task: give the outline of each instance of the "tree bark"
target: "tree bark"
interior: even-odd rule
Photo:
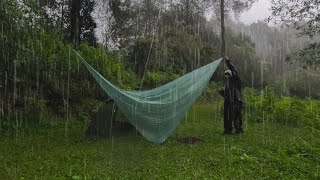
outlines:
[[[70,17],[71,22],[70,27],[71,25],[70,32],[70,39],[74,45],[75,50],[76,49],[79,49],[80,45],[80,16],[81,4],[81,0],[72,0],[70,15],[71,13],[71,19]]]
[[[64,0],[62,0],[61,8],[62,12],[61,17],[60,32],[61,37],[60,37],[63,42],[64,37],[63,34],[63,30],[64,26],[63,28],[64,22]]]
[[[224,0],[222,0],[220,1],[221,17],[221,56],[224,57],[225,55],[225,31],[224,16]]]

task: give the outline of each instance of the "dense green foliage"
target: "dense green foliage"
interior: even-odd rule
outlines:
[[[257,94],[256,90],[250,89],[244,89],[245,101],[245,115],[250,121],[262,123],[271,122],[277,122],[281,124],[286,126],[303,127],[308,127],[315,128],[320,130],[320,118],[319,114],[320,102],[315,100],[309,99],[300,99],[297,97],[290,97],[284,96],[280,97],[276,94],[272,88],[268,87],[267,86],[261,94]]]
[[[40,17],[44,17],[43,12],[36,4],[25,4],[25,6],[20,6],[16,3],[12,1],[5,1],[1,3],[1,13],[0,24],[11,29],[4,28],[1,34],[2,41],[0,51],[0,70],[0,98],[2,106],[1,116],[6,117],[0,120],[7,119],[8,123],[1,122],[0,129],[4,128],[7,129],[9,124],[13,123],[17,126],[29,121],[40,121],[33,118],[40,117],[44,110],[49,115],[59,116],[82,115],[88,114],[95,99],[105,100],[106,96],[78,60],[70,45],[63,43],[54,30],[47,30]],[[121,65],[118,57],[99,47],[95,48],[83,44],[79,53],[100,72],[112,82],[122,88],[127,89],[133,89],[137,87],[137,80],[132,72],[124,69]],[[25,9],[29,10],[28,13],[36,14],[31,17],[23,15]],[[19,123],[8,120],[16,118],[16,114],[20,114]],[[2,128],[1,125],[7,125]]]
[[[308,70],[310,71],[302,70],[297,70],[293,71],[290,71],[286,73],[286,74],[275,79],[275,81],[271,82],[270,83],[271,86],[275,88],[276,91],[283,94],[284,95],[289,96],[291,95],[296,96],[302,98],[312,98],[319,99],[320,97],[320,92],[319,90],[320,86],[319,81],[319,77],[320,77],[319,73],[320,72]]]
[[[205,16],[207,11],[219,5],[220,1],[210,1],[184,0],[173,2],[158,2],[151,0],[144,0],[139,2],[121,1],[117,0],[115,1],[110,1],[107,6],[111,13],[109,20],[111,25],[107,30],[106,42],[110,47],[110,40],[112,45],[125,52],[126,57],[124,61],[125,65],[130,68],[141,77],[147,75],[146,81],[142,83],[149,87],[154,87],[155,83],[162,84],[168,81],[168,77],[163,80],[155,80],[154,77],[164,77],[160,74],[169,73],[169,77],[176,77],[186,72],[189,72],[210,62],[220,57],[220,47],[221,49],[220,35],[217,30],[212,28]],[[227,29],[226,36],[228,54],[239,68],[241,72],[244,84],[249,85],[260,86],[261,83],[251,83],[260,81],[260,60],[255,56],[254,45],[248,36],[244,36],[236,33],[230,29]],[[227,1],[225,14],[229,14],[229,10],[238,14],[244,10],[250,8],[254,0],[239,0],[235,1]],[[223,80],[222,76],[224,69],[220,68],[214,80]],[[151,81],[151,86],[147,84]]]

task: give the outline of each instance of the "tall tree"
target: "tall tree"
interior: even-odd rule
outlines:
[[[73,43],[75,48],[79,48],[81,42],[86,42],[90,45],[95,46],[96,42],[95,32],[96,24],[91,14],[93,12],[95,4],[95,0],[39,0],[40,4],[46,11],[49,19],[55,29],[59,31],[60,37],[65,41]]]
[[[108,20],[109,26],[106,39],[108,41],[112,40],[114,42],[111,44],[118,44],[118,48],[122,49],[126,49],[132,45],[133,45],[134,41],[140,37],[146,37],[151,35],[155,32],[156,28],[156,24],[158,17],[160,8],[156,7],[157,1],[153,0],[134,1],[128,0],[110,0],[108,3],[108,10],[111,15]]]
[[[69,36],[70,41],[74,44],[74,48],[77,49],[79,49],[80,45],[80,36],[81,32],[80,19],[81,21],[80,13],[82,0],[73,0],[71,1],[70,18],[70,38]]]
[[[88,43],[89,45],[94,46],[96,45],[97,40],[95,36],[95,32],[96,24],[93,19],[91,15],[92,12],[94,8],[95,2],[94,4],[94,0],[84,0],[83,2],[83,6],[81,12],[81,36],[82,40]]]
[[[214,0],[212,1],[211,2],[211,6],[215,8],[216,7],[220,7],[220,9],[219,10],[215,9],[214,10],[215,13],[218,18],[220,14],[221,32],[221,55],[222,57],[226,55],[225,53],[226,49],[225,36],[225,18],[229,16],[232,12],[236,20],[237,19],[238,19],[240,14],[244,11],[245,11],[251,8],[252,4],[258,0],[226,0],[228,1],[223,0],[217,1],[219,0]]]
[[[221,57],[224,57],[225,55],[225,29],[224,14],[225,10],[224,9],[224,0],[221,0],[220,2],[221,14],[220,12],[221,16]]]

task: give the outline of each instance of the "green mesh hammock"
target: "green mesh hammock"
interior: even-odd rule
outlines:
[[[78,54],[82,62],[102,88],[113,100],[123,114],[128,118],[130,122],[145,138],[154,143],[163,143],[174,130],[182,119],[184,118],[187,112],[195,101],[201,94],[206,85],[220,63],[222,59],[217,60],[193,71],[169,83],[157,88],[149,90],[133,91],[126,91],[119,88],[112,84],[107,80],[93,68]]]

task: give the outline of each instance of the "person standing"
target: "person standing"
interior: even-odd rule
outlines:
[[[237,134],[243,133],[242,124],[242,117],[241,113],[242,107],[241,81],[241,80],[236,69],[228,57],[224,57],[224,59],[229,69],[225,71],[226,81],[225,88],[224,90],[220,90],[219,92],[224,98],[224,134],[232,134],[233,128],[234,127],[236,131]]]

